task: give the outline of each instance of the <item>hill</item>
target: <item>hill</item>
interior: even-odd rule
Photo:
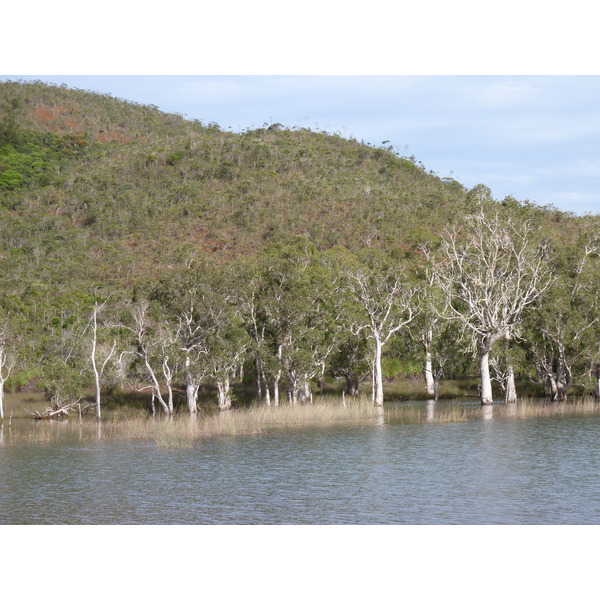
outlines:
[[[192,257],[210,257],[213,263],[228,265],[290,240],[309,242],[319,252],[341,246],[351,254],[367,249],[379,251],[397,261],[409,257],[420,259],[421,244],[436,245],[443,230],[461,221],[483,203],[496,204],[484,184],[468,190],[454,180],[440,178],[412,157],[401,157],[390,147],[371,147],[355,140],[305,129],[290,129],[280,124],[239,133],[225,132],[215,123],[206,124],[105,95],[38,83],[0,82],[0,269],[4,275],[0,309],[10,315],[12,331],[18,331],[30,365],[57,355],[45,375],[54,381],[62,377],[55,368],[78,372],[84,367],[71,361],[71,349],[87,325],[84,313],[94,304],[94,291],[102,287],[105,296],[115,291],[131,299],[139,288],[160,280]],[[546,237],[578,240],[578,227],[585,219],[508,198],[497,205],[507,215],[530,219]]]
[[[371,147],[333,135],[276,126],[237,134],[222,131],[215,123],[207,125],[102,95],[40,84],[8,83],[0,84],[2,206],[10,213],[11,229],[23,222],[42,230],[61,230],[71,245],[89,251],[89,244],[105,252],[118,248],[124,255],[152,261],[165,252],[187,246],[228,256],[255,251],[280,234],[308,236],[321,248],[341,244],[354,249],[366,242],[380,247],[412,245],[431,235],[466,198],[466,190],[455,181],[441,180],[413,160],[397,156],[391,149]]]

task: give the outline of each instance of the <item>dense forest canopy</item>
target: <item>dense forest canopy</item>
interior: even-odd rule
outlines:
[[[598,331],[599,216],[579,216],[507,197],[496,201],[483,183],[469,190],[453,179],[440,178],[412,157],[399,156],[392,147],[374,147],[340,136],[277,124],[236,134],[219,127],[100,94],[38,83],[0,82],[0,322],[0,419],[3,390],[38,389],[56,403],[77,399],[85,387],[96,386],[98,416],[102,394],[122,385],[151,390],[153,399],[168,414],[176,409],[178,389],[190,413],[196,410],[199,388],[209,381],[216,387],[219,408],[232,406],[231,382],[253,380],[259,401],[278,404],[282,389],[291,403],[307,401],[325,380],[343,380],[348,394],[356,392],[361,381],[373,382],[373,401],[382,403],[384,377],[424,374],[428,394],[435,395],[441,375],[482,375],[482,402],[491,401],[491,382],[484,378],[486,368],[509,402],[515,400],[514,377],[536,381],[556,400],[565,400],[570,387],[600,393],[600,351]]]

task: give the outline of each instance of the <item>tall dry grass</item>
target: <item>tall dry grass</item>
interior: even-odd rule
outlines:
[[[262,405],[254,405],[248,408],[203,414],[196,416],[182,415],[171,418],[114,420],[107,423],[103,428],[111,436],[124,436],[130,439],[152,439],[161,445],[185,445],[201,439],[218,436],[259,435],[270,431],[308,427],[325,427],[341,424],[347,425],[368,422],[378,417],[379,411],[369,402],[354,400],[346,401],[346,406],[342,405],[341,400],[334,401],[330,399],[310,404],[282,405],[278,407]]]
[[[153,417],[142,415],[125,417],[122,413],[109,415],[99,424],[93,418],[85,418],[80,421],[76,415],[63,422],[29,422],[28,426],[18,426],[15,419],[13,428],[3,427],[3,442],[9,440],[13,443],[45,443],[69,437],[81,440],[141,440],[152,441],[163,447],[190,445],[202,439],[218,436],[256,435],[275,430],[309,427],[325,427],[342,424],[368,423],[381,416],[381,411],[376,409],[369,401],[353,399],[346,400],[344,407],[340,398],[328,398],[311,404],[283,405],[278,407],[259,405],[223,412],[202,412],[195,416],[184,414],[167,418],[160,416]]]
[[[282,405],[278,407],[259,405],[236,409],[221,413],[216,411],[202,412],[195,416],[183,414],[169,418],[113,413],[98,424],[93,417],[79,419],[76,415],[64,422],[35,422],[31,419],[14,419],[12,427],[6,423],[0,424],[0,444],[50,443],[68,440],[90,443],[100,440],[129,440],[148,441],[165,448],[191,446],[205,439],[220,436],[262,435],[269,432],[304,428],[367,425],[405,425],[427,423],[453,423],[476,419],[544,418],[567,416],[600,414],[600,402],[583,399],[566,403],[552,403],[537,399],[523,399],[515,405],[496,404],[490,407],[481,407],[476,402],[454,401],[398,403],[386,403],[383,410],[374,407],[367,396],[346,399],[343,405],[340,396],[327,396],[315,400],[314,404]]]
[[[584,397],[566,402],[551,402],[548,400],[544,400],[532,398],[523,398],[514,405],[499,405],[499,415],[508,418],[527,418],[565,416],[582,416],[596,414],[600,414],[600,402],[590,398]]]

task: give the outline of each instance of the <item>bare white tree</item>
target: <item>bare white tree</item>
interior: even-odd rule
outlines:
[[[142,300],[132,307],[131,311],[133,324],[131,326],[119,325],[124,329],[129,330],[134,336],[137,350],[121,353],[120,362],[125,355],[134,355],[141,359],[151,380],[151,385],[143,388],[138,388],[139,391],[150,388],[153,394],[153,398],[157,399],[163,410],[168,416],[174,413],[172,384],[174,372],[173,362],[169,355],[169,349],[174,347],[175,341],[173,333],[163,326],[154,331],[152,322],[149,313],[149,305],[147,301]],[[152,360],[159,361],[167,391],[167,399],[164,398],[159,381],[159,376]]]
[[[99,326],[98,319],[99,315],[106,305],[110,297],[99,305],[97,300],[95,301],[89,325],[92,333],[92,339],[90,357],[94,374],[95,382],[96,410],[97,421],[101,421],[101,378],[108,364],[115,354],[116,350],[116,340],[111,345],[99,344],[98,339],[98,330]]]
[[[4,419],[4,411],[3,407],[4,395],[4,386],[14,367],[14,358],[10,351],[8,342],[9,340],[9,335],[7,329],[0,324],[0,420]]]
[[[457,319],[472,335],[472,340],[479,350],[481,385],[481,404],[493,404],[489,362],[490,351],[497,341],[511,334],[520,322],[525,309],[546,291],[551,281],[549,269],[545,266],[545,249],[532,242],[532,223],[515,224],[510,217],[502,217],[497,210],[488,215],[481,206],[475,214],[465,216],[464,225],[445,232],[441,245],[441,256],[437,260],[430,254],[436,282],[443,291],[446,301],[446,318]]]
[[[174,328],[176,340],[180,350],[184,356],[183,368],[185,373],[187,406],[190,414],[197,414],[198,394],[201,382],[207,376],[207,369],[202,359],[207,355],[207,337],[210,333],[202,320],[198,318],[196,302],[193,294],[186,294],[185,298],[181,300],[181,308],[177,315],[177,322]]]
[[[380,269],[364,266],[346,272],[349,284],[349,290],[361,309],[351,321],[350,331],[357,336],[365,329],[374,346],[373,368],[374,374],[374,390],[373,401],[376,406],[383,406],[382,350],[393,335],[409,324],[417,316],[419,309],[416,301],[418,288],[407,283],[403,271],[394,268]]]

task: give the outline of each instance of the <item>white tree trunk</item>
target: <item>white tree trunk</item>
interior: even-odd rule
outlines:
[[[229,377],[230,376],[226,375],[222,378],[217,381],[218,393],[218,406],[221,411],[229,410],[231,407],[230,384]]]
[[[186,386],[186,390],[187,406],[189,414],[197,414],[197,401],[199,388],[198,384],[192,381],[188,380]]]
[[[172,416],[174,412],[173,401],[173,394],[171,386],[169,384],[167,392],[168,396],[167,404],[167,408],[166,412],[168,416]]]
[[[94,313],[94,327],[93,332],[94,332],[92,344],[92,350],[91,357],[94,374],[95,382],[96,415],[97,416],[97,420],[101,420],[101,398],[100,379],[100,375],[97,367],[96,360],[96,336],[95,317]]]
[[[274,381],[274,387],[273,402],[274,406],[279,406],[279,386],[280,372],[278,372],[276,376],[275,374]]]
[[[426,388],[426,392],[429,396],[433,396],[435,392],[434,385],[434,379],[432,369],[432,360],[431,345],[433,337],[433,332],[431,328],[428,328],[424,337],[422,338],[425,346],[425,365],[424,372]]]
[[[375,401],[375,378],[376,380],[375,373],[375,367],[373,364],[372,371],[372,402],[374,405]]]
[[[381,362],[382,350],[382,344],[380,339],[377,336],[375,339],[376,346],[375,361],[375,393],[374,404],[379,407],[383,407],[383,391],[382,368]]]
[[[311,401],[312,396],[309,379],[307,375],[303,375],[300,382],[298,398],[299,402],[303,403]]]
[[[271,404],[271,399],[270,392],[267,379],[266,378],[264,374],[261,369],[261,375],[263,382],[264,391],[265,399],[265,404],[268,406],[272,405]]]
[[[172,384],[173,374],[171,369],[168,364],[168,356],[165,356],[163,360],[163,372],[165,379],[165,384],[167,388],[167,398],[168,396],[167,405],[168,409],[167,411],[168,415],[172,415],[174,411],[173,393]]]
[[[279,368],[274,378],[274,406],[279,406],[279,383],[281,376],[281,368]],[[282,353],[282,347],[283,346],[279,345],[278,350],[278,357],[279,363],[281,363]]]
[[[482,405],[490,405],[493,403],[491,379],[489,365],[489,350],[482,348],[480,358],[481,389],[481,393],[480,397]]]
[[[186,401],[189,414],[197,414],[197,404],[199,388],[198,378],[194,378],[191,371],[191,360],[188,351],[185,358],[186,386]]]
[[[3,420],[4,416],[3,402],[4,394],[4,380],[0,375],[0,420]]]
[[[506,376],[505,393],[505,404],[512,404],[516,403],[517,399],[514,370],[511,364],[508,368]]]
[[[505,380],[505,404],[512,404],[516,403],[517,399],[514,370],[513,366],[510,363],[510,356],[508,359],[509,363],[507,369]],[[511,333],[508,329],[505,334],[507,356],[510,346]]]
[[[169,382],[168,389],[168,401],[169,415],[173,414],[174,410],[173,395],[172,387],[170,383]]]
[[[95,394],[96,398],[96,410],[97,420],[101,420],[101,401],[100,378],[94,362],[94,368],[95,384],[96,390]]]
[[[433,396],[435,392],[435,386],[434,379],[432,371],[432,357],[431,352],[427,349],[425,360],[425,369],[424,371],[426,387],[426,392],[429,396]]]
[[[548,377],[549,381],[551,390],[551,402],[562,402],[567,400],[567,391],[569,386],[562,378],[551,375]]]
[[[100,375],[97,367],[96,360],[97,332],[97,318],[98,306],[96,302],[93,313],[92,330],[93,334],[92,345],[91,360],[93,368],[95,380],[96,415],[99,422],[101,419],[101,400],[100,379]]]
[[[159,402],[161,406],[166,414],[170,414],[168,405],[164,400],[161,393],[160,389],[160,385],[153,369],[148,360],[147,354],[143,353],[142,356],[147,370],[152,380],[153,386],[153,398],[155,397]]]
[[[290,369],[288,372],[289,385],[287,393],[289,403],[293,405],[297,404],[298,400],[298,377],[297,373],[294,369]]]
[[[97,420],[101,421],[101,388],[100,379],[108,362],[114,354],[116,346],[116,341],[113,345],[109,353],[105,357],[105,359],[99,369],[97,362],[97,343],[98,321],[98,315],[105,305],[108,300],[108,298],[100,307],[96,301],[95,303],[92,315],[92,343],[91,360],[94,374],[95,382],[96,410]]]
[[[548,381],[550,385],[550,391],[551,401],[554,402],[558,400],[558,386],[555,378],[551,375],[548,376]]]
[[[261,366],[261,362],[258,356],[255,357],[255,362],[257,377],[256,386],[257,384],[257,398],[259,403],[261,403],[263,394],[262,391],[262,379],[261,374],[262,370]]]

